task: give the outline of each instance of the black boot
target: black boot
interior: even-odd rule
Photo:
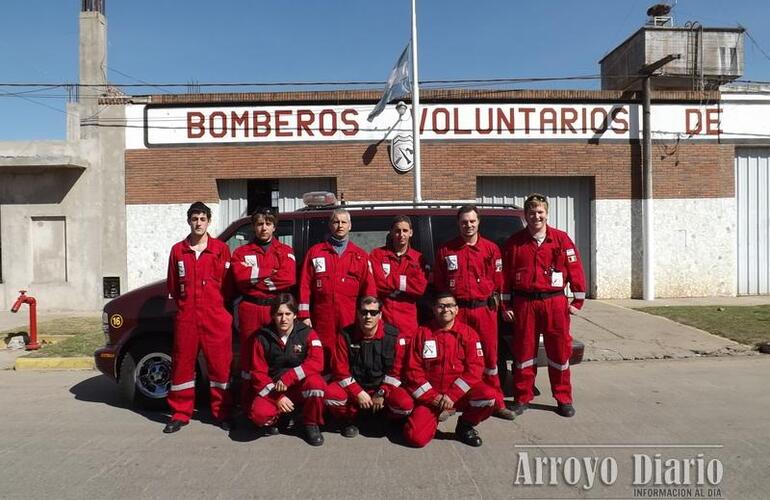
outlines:
[[[168,434],[177,432],[182,428],[180,427],[186,426],[189,422],[178,420],[172,420],[167,423],[163,430],[163,433],[168,433]]]
[[[528,408],[528,404],[526,403],[519,403],[517,402],[512,406],[511,411],[517,415],[520,415],[524,413]]]
[[[569,418],[574,416],[576,412],[574,406],[571,404],[563,404],[559,403],[556,411],[560,416],[564,417]]]
[[[456,439],[472,447],[478,447],[482,445],[482,440],[478,434],[474,426],[470,425],[461,418],[458,418],[455,434]]]
[[[320,446],[324,443],[324,439],[321,433],[318,425],[306,425],[305,428],[306,438],[306,442],[312,446]]]

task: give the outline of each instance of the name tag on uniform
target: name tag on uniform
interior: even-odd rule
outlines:
[[[326,271],[325,258],[323,257],[317,257],[312,259],[312,262],[314,267],[314,271],[317,273],[322,273]]]
[[[426,340],[423,346],[422,357],[425,359],[433,359],[437,358],[437,346],[435,340]]]
[[[244,262],[246,266],[253,267],[257,265],[257,256],[255,255],[245,255],[244,258]]]
[[[454,271],[458,270],[458,260],[457,255],[450,255],[445,257],[448,272],[449,271]]]
[[[178,275],[180,278],[184,278],[186,274],[185,271],[185,267],[184,262],[178,260],[177,265]]]
[[[391,268],[391,267],[390,263],[387,263],[383,262],[382,265],[382,269],[387,278],[388,274],[389,275]]]
[[[552,272],[551,277],[551,286],[554,287],[562,287],[564,286],[563,279],[563,273],[561,272]]]
[[[503,264],[502,259],[497,259],[496,258],[495,263],[496,272],[501,272],[503,268]]]

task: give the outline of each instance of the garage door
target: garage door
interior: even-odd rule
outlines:
[[[590,278],[592,274],[592,254],[590,245],[591,237],[590,220],[591,178],[581,177],[478,177],[477,182],[477,203],[501,203],[522,206],[527,195],[536,192],[546,195],[549,200],[549,224],[568,233],[575,243],[582,257],[587,281],[587,290],[591,290]]]
[[[736,196],[737,210],[737,245],[738,295],[763,295],[770,294],[770,204],[768,200],[770,193],[770,148],[738,148],[736,152],[735,167]]]

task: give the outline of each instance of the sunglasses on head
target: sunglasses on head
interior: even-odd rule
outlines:
[[[364,310],[359,310],[358,313],[362,316],[369,316],[374,317],[380,314],[380,310],[370,310],[362,309]]]

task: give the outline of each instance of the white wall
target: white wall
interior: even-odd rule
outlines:
[[[736,295],[735,215],[736,207],[734,198],[713,199],[671,199],[654,201],[655,265],[656,298]],[[595,285],[597,298],[624,298],[641,296],[642,273],[641,204],[639,200],[596,200],[592,202],[594,260],[596,272]]]
[[[181,240],[189,234],[189,227],[186,221],[186,212],[190,204],[165,204],[127,205],[126,210],[128,279],[126,291],[166,278],[169,253],[172,245]],[[205,203],[212,209],[212,223],[209,228],[209,235],[217,236],[222,229],[218,216],[219,203]]]

